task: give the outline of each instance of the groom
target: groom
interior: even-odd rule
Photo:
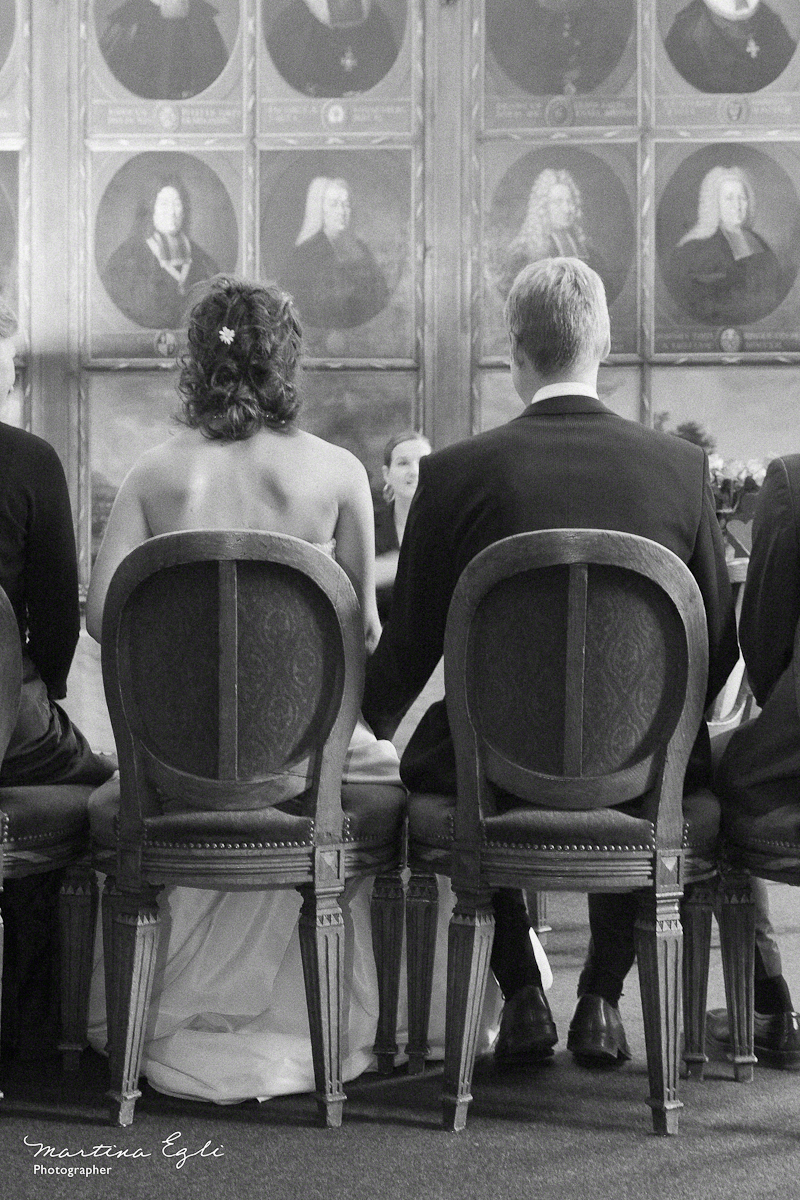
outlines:
[[[363,713],[379,737],[389,737],[441,658],[448,605],[460,573],[477,552],[499,539],[529,530],[592,527],[639,534],[663,544],[688,564],[700,587],[706,607],[710,656],[708,701],[716,695],[737,660],[736,630],[722,540],[714,509],[705,454],[698,446],[616,416],[597,399],[598,367],[610,348],[609,318],[602,280],[591,268],[576,258],[552,258],[526,266],[513,283],[504,309],[511,349],[511,377],[525,410],[510,423],[423,458],[401,549],[391,612],[368,668]],[[630,1056],[618,1008],[625,977],[634,962],[634,924],[638,903],[634,893],[589,896],[590,948],[578,985],[579,1000],[566,1045],[585,1066],[619,1065]],[[500,1066],[538,1061],[552,1054],[557,1035],[528,936],[529,924],[521,893],[508,889],[494,893],[496,924],[491,964],[505,1000],[494,1060]],[[455,760],[444,700],[425,712],[401,759],[401,777],[411,791],[456,794]],[[708,785],[710,776],[709,738],[703,723],[689,763],[685,789]]]

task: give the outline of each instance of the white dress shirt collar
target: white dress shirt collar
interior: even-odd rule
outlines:
[[[539,401],[555,396],[572,395],[578,395],[591,397],[599,400],[597,389],[592,385],[576,382],[565,381],[546,385],[537,390],[530,403],[535,404]]]

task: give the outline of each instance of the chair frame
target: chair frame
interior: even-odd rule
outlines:
[[[636,927],[637,956],[642,993],[653,1127],[658,1134],[677,1133],[680,996],[676,981],[683,939],[679,909],[685,882],[682,795],[687,760],[702,718],[708,667],[707,628],[702,595],[688,568],[671,551],[642,537],[607,531],[569,529],[517,534],[487,548],[467,565],[453,593],[445,635],[445,696],[456,753],[458,791],[450,872],[457,901],[450,927],[447,1025],[443,1091],[443,1123],[452,1130],[464,1127],[478,1028],[494,929],[490,890],[501,886],[531,890],[640,891],[640,909]],[[566,566],[570,573],[567,661],[581,681],[586,612],[587,569],[590,564],[617,566],[646,576],[667,594],[680,620],[686,649],[685,694],[681,711],[665,743],[647,758],[609,776],[581,777],[582,681],[574,693],[567,689],[564,775],[545,776],[517,765],[485,745],[473,718],[470,700],[471,623],[482,597],[498,582],[535,567]],[[616,805],[650,792],[642,815],[654,825],[654,846],[643,853],[614,848],[492,847],[485,843],[482,819],[494,811],[491,784],[529,802],[576,811]],[[410,1070],[420,1070],[425,1058],[435,900],[431,866],[415,856],[413,836],[408,844],[412,875],[408,890]],[[703,939],[705,917],[710,915],[710,895],[697,896],[703,923],[692,928]]]
[[[340,1125],[344,1096],[341,1079],[342,993],[344,969],[344,923],[339,899],[348,879],[373,873],[374,946],[379,983],[380,1014],[376,1050],[383,1073],[393,1066],[403,913],[400,867],[401,844],[347,842],[341,795],[342,766],[360,708],[365,658],[363,621],[354,589],[342,568],[311,544],[287,535],[226,530],[171,533],[153,538],[133,550],[119,566],[108,589],[103,618],[102,665],[107,702],[118,749],[121,791],[116,862],[100,856],[96,864],[110,876],[102,899],[110,1047],[110,1111],[113,1122],[124,1125],[132,1122],[143,1047],[145,1018],[151,995],[159,925],[157,893],[164,883],[226,890],[297,889],[303,898],[299,926],[318,1106],[325,1125]],[[315,818],[309,843],[215,844],[208,840],[174,849],[147,839],[147,819],[161,811],[156,792],[203,801],[203,809],[214,808],[214,799],[234,792],[242,809],[270,805],[268,784],[238,779],[236,688],[238,633],[236,625],[237,562],[260,561],[287,566],[311,582],[336,622],[340,643],[324,744],[313,748],[311,781],[304,813]],[[167,567],[216,560],[219,571],[219,748],[219,779],[187,773],[157,759],[141,742],[141,725],[133,698],[128,636],[131,598],[140,584]]]

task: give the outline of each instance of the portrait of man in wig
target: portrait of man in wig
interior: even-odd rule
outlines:
[[[351,188],[345,179],[316,176],[307,188],[304,219],[280,282],[294,298],[303,320],[313,326],[325,329],[348,329],[362,324],[378,314],[385,306],[389,297],[388,285],[368,245],[352,231]]]
[[[498,285],[502,294],[506,295],[519,271],[529,263],[548,257],[578,257],[592,267],[606,283],[609,275],[608,265],[598,248],[585,231],[582,194],[573,176],[567,169],[547,167],[537,175],[530,190],[524,220],[518,232],[508,246],[508,254]]]
[[[306,96],[323,97],[344,97],[368,91],[383,79],[396,60],[399,47],[391,21],[377,0],[294,0],[276,12],[277,0],[264,0],[263,13],[267,47],[275,68],[289,85]]]
[[[171,176],[160,180],[149,198],[143,197],[136,214],[135,227],[128,238],[112,253],[100,274],[106,291],[120,310],[138,325],[152,329],[175,329],[182,326],[191,287],[217,273],[218,265],[190,236],[190,203],[187,190],[179,177]]]
[[[696,222],[679,240],[667,262],[664,274],[669,289],[682,308],[704,324],[749,324],[771,312],[785,295],[791,282],[784,279],[777,256],[764,238],[753,229],[756,211],[753,184],[747,172],[738,165],[716,165],[706,173],[700,184]]]
[[[689,4],[678,13],[664,41],[666,51],[674,67],[685,80],[702,93],[752,93],[770,84],[785,70],[796,49],[796,42],[790,35],[781,19],[764,0],[690,0]]]

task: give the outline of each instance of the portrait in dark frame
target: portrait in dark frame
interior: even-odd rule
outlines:
[[[145,329],[181,329],[195,286],[221,270],[233,270],[238,256],[238,229],[231,199],[220,179],[200,158],[177,152],[146,152],[129,159],[113,177],[100,200],[95,227],[95,255],[102,286],[117,308],[136,324]]]
[[[618,65],[636,25],[636,12],[633,0],[486,0],[486,40],[488,49],[504,74],[521,89],[532,95],[572,95],[592,92],[603,84]]]
[[[352,215],[351,191],[346,179],[317,176],[310,182],[306,196],[304,220],[280,281],[294,298],[302,318],[314,327],[330,329],[347,329],[363,324],[379,313],[387,304],[389,288],[366,242],[355,233],[351,227]]]
[[[115,78],[131,93],[144,99],[165,100],[189,99],[203,92],[219,77],[229,60],[229,50],[219,28],[219,4],[229,5],[231,0],[218,0],[215,6],[205,0],[124,0],[115,9],[105,13],[95,10],[99,46],[104,59]]]
[[[295,297],[304,328],[307,352],[311,357],[352,356],[410,357],[414,342],[415,286],[411,239],[413,170],[408,151],[395,149],[325,149],[311,150],[264,150],[260,160],[260,277],[275,280]],[[327,200],[327,234],[322,201]]]
[[[293,89],[307,96],[325,98],[354,96],[370,90],[384,78],[396,61],[402,40],[402,29],[398,29],[380,0],[291,0],[283,5],[280,0],[263,0],[262,12],[266,43],[272,63],[279,74]],[[404,26],[406,16],[404,3],[402,13]]]
[[[783,73],[796,51],[797,43],[779,14],[764,0],[691,0],[675,16],[664,38],[664,48],[673,66],[685,81],[704,94],[744,94],[756,92],[772,83]],[[796,16],[800,20],[800,5]]]
[[[577,256],[595,269],[604,281],[609,306],[619,297],[635,259],[636,226],[630,199],[622,181],[606,160],[581,146],[536,148],[512,164],[498,184],[492,198],[487,229],[487,253],[492,280],[504,299],[517,273],[530,262],[557,255]]]
[[[656,212],[656,248],[661,275],[669,293],[689,320],[708,326],[746,326],[772,313],[787,296],[797,276],[798,264],[794,248],[800,228],[800,204],[793,182],[772,155],[754,146],[713,145],[701,148],[682,162],[664,187]]]

